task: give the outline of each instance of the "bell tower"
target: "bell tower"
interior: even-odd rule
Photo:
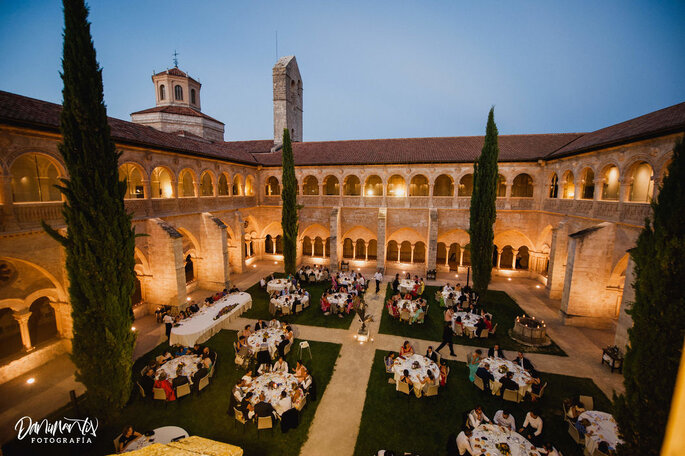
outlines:
[[[303,111],[303,90],[301,77],[295,56],[287,56],[279,59],[273,68],[273,96],[274,118],[274,144],[281,144],[284,128],[290,130],[291,141],[301,142],[303,137],[302,131],[303,127],[302,117]]]

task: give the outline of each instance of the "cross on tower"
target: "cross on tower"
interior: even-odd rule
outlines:
[[[178,68],[178,60],[177,58],[178,54],[175,49],[173,56],[173,60],[175,69],[176,68]]]

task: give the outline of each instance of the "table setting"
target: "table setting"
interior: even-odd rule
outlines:
[[[276,328],[271,327],[258,330],[249,336],[247,340],[247,344],[254,353],[258,352],[263,341],[264,337],[266,337],[270,355],[273,358],[277,350],[277,346],[281,340],[281,335],[287,335],[286,331],[280,327]]]
[[[393,367],[395,381],[399,381],[405,369],[409,371],[409,376],[412,382],[419,383],[427,376],[428,369],[432,371],[434,375],[434,378],[439,378],[439,368],[437,364],[425,356],[414,354],[410,356],[399,356],[395,359]]]
[[[179,365],[183,365],[182,375],[187,376],[192,384],[192,375],[197,372],[197,364],[202,360],[201,356],[195,355],[182,355],[167,361],[156,369],[155,378],[158,380],[162,372],[166,373],[167,377],[170,381],[177,377],[177,369]]]
[[[401,279],[399,285],[399,291],[403,294],[409,293],[413,290],[415,285],[415,281],[410,279]]]
[[[285,278],[280,278],[278,279],[274,279],[268,282],[266,289],[267,293],[271,294],[274,292],[279,292],[284,289],[290,290],[292,287],[292,281]]]
[[[153,444],[166,444],[189,437],[189,434],[182,428],[175,426],[165,426],[163,427],[157,428],[150,432],[147,432],[143,435],[131,441],[126,447],[125,452],[135,451]]]
[[[470,438],[470,443],[475,455],[494,456],[540,456],[540,454],[533,444],[524,437],[518,433],[501,426],[493,424],[482,424],[474,429]]]
[[[479,367],[483,367],[485,363],[489,363],[489,370],[494,376],[496,384],[499,383],[500,379],[505,376],[507,372],[513,372],[514,374],[512,379],[519,385],[519,394],[523,397],[530,391],[532,387],[530,383],[532,379],[531,375],[527,372],[519,365],[511,361],[498,358],[493,358],[489,357],[484,359],[480,362]],[[497,387],[492,389],[492,394],[495,395],[499,393],[499,387]]]
[[[292,395],[293,390],[292,383],[299,384],[296,376],[290,373],[276,372],[269,372],[253,378],[252,382],[246,387],[245,392],[252,392],[253,394],[251,401],[253,405],[260,401],[259,397],[262,392],[265,396],[265,400],[275,407],[280,399],[281,392],[285,390],[288,395]]]
[[[591,424],[586,427],[586,435],[585,442],[586,448],[589,454],[593,454],[598,445],[602,441],[606,441],[611,449],[615,449],[618,444],[622,442],[618,436],[618,426],[612,415],[608,413],[599,411],[592,410],[583,412],[578,416],[578,420],[587,419]]]
[[[345,308],[348,296],[348,293],[335,293],[333,294],[327,295],[326,299],[332,306],[336,306],[339,308]]]
[[[474,314],[467,312],[454,312],[452,319],[452,327],[454,331],[456,328],[456,323],[457,317],[461,317],[461,321],[464,328],[475,334],[476,329],[476,325],[482,316]]]

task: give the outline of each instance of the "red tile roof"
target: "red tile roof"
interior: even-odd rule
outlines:
[[[658,136],[685,131],[685,102],[683,102],[633,119],[586,134],[556,151],[549,154],[546,158],[556,158],[564,156],[618,145]]]
[[[189,107],[183,106],[170,105],[166,106],[160,106],[139,111],[132,113],[130,115],[151,113],[160,112],[170,114],[184,115],[205,118],[224,125],[222,122],[196,110]]]

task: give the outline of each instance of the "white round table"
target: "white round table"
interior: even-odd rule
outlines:
[[[395,360],[393,365],[394,377],[398,382],[405,369],[409,371],[409,376],[412,382],[416,384],[420,383],[427,375],[428,370],[432,371],[434,375],[434,378],[439,379],[440,372],[437,364],[425,356],[415,354],[407,357],[398,356]],[[416,361],[418,363],[418,367],[412,367]]]
[[[401,279],[400,282],[399,286],[399,290],[402,294],[411,293],[413,290],[415,285],[415,281],[410,279]]]
[[[493,424],[481,424],[473,430],[472,436],[470,438],[470,444],[475,454],[481,454],[487,456],[499,456],[503,453],[497,448],[498,444],[504,444],[508,445],[511,456],[541,456],[534,445],[529,442],[526,438],[519,434],[501,426]]]
[[[155,377],[158,380],[161,373],[165,372],[169,381],[170,381],[177,377],[176,372],[178,367],[182,362],[184,365],[181,375],[187,376],[192,384],[192,375],[197,372],[197,364],[203,359],[199,356],[195,355],[182,355],[166,362],[157,369]]]
[[[307,276],[307,279],[310,280],[310,274],[314,273],[314,280],[317,282],[322,280],[324,274],[323,270],[315,269],[310,269],[312,268],[305,270],[301,270],[300,273]]]
[[[292,286],[292,282],[284,278],[275,279],[268,282],[266,290],[270,294],[274,292],[279,292],[284,289],[288,289],[289,290]]]
[[[163,444],[167,444],[174,440],[178,440],[189,437],[189,434],[182,428],[175,426],[164,426],[153,430],[153,435],[148,437],[143,435],[130,442],[125,448],[124,452],[128,452],[138,450],[154,443]]]
[[[583,412],[578,416],[578,420],[587,419],[591,423],[586,429],[585,445],[589,454],[593,454],[598,445],[602,441],[606,441],[611,449],[615,449],[618,444],[622,442],[618,436],[618,427],[616,422],[611,414],[604,412],[591,410]]]
[[[452,319],[452,323],[453,331],[456,327],[456,321],[457,317],[461,317],[461,321],[465,329],[467,329],[474,333],[475,333],[476,329],[476,325],[482,316],[465,312],[454,312]]]
[[[247,340],[247,344],[253,352],[257,352],[263,342],[264,337],[266,337],[270,355],[273,357],[277,350],[277,346],[281,341],[281,335],[287,335],[286,331],[280,328],[265,328],[257,331],[250,335]]]
[[[348,286],[355,282],[351,274],[347,273],[342,273],[336,277],[336,281],[338,285]]]
[[[346,293],[336,293],[328,295],[327,295],[326,299],[331,305],[332,306],[336,306],[339,308],[343,308],[346,306],[346,302],[349,295]]]
[[[453,302],[449,305],[453,305],[457,302],[461,295],[461,291],[452,290],[450,291],[442,291],[441,294],[442,292],[443,301],[447,304],[448,299],[451,294],[453,295]]]
[[[479,367],[484,366],[485,362],[489,364],[489,370],[495,378],[496,383],[510,371],[514,373],[512,380],[514,380],[519,386],[519,392],[521,396],[525,396],[526,393],[531,391],[532,387],[530,382],[532,379],[531,375],[520,366],[508,360],[504,360],[500,358],[493,358],[489,357],[484,359],[480,362]],[[500,372],[500,366],[506,366],[506,372]],[[497,394],[498,390],[493,390],[492,393]]]
[[[299,295],[287,294],[289,295],[280,296],[275,299],[275,303],[277,308],[288,307],[292,311],[294,310],[293,306],[296,299],[298,299],[303,306],[309,302],[309,297],[306,295]]]
[[[263,392],[265,396],[265,400],[275,407],[280,399],[281,392],[285,390],[289,396],[293,393],[292,383],[299,384],[295,375],[289,373],[275,372],[271,372],[255,377],[245,391],[254,393],[250,401],[254,404],[260,402],[259,396]],[[270,385],[272,381],[274,385]]]

